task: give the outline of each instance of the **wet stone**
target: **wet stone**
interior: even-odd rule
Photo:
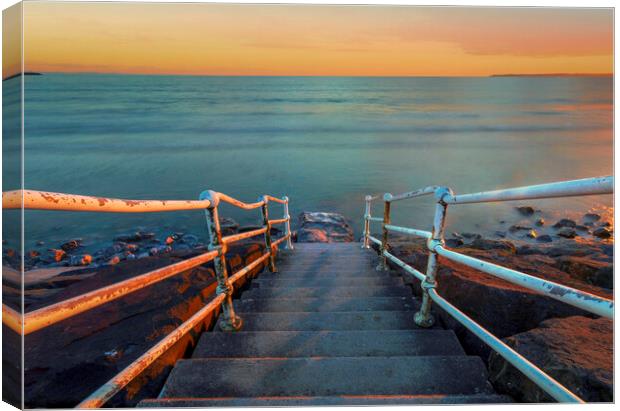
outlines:
[[[545,222],[546,221],[542,218],[540,218],[536,220],[535,225],[541,227],[539,226],[544,226]]]
[[[593,231],[592,235],[598,238],[606,239],[611,237],[611,231],[604,227],[598,227]]]
[[[535,239],[539,242],[548,243],[553,241],[551,236],[546,234],[536,237],[538,238]]]
[[[65,243],[60,246],[61,249],[67,252],[76,250],[82,246],[82,240],[80,239],[74,239]]]
[[[601,217],[599,214],[593,213],[586,213],[583,218],[584,221],[589,222],[593,222],[598,221],[602,218]]]
[[[562,219],[555,223],[553,227],[558,228],[567,227],[571,228],[575,228],[576,227],[576,223],[574,220],[568,219]]]
[[[534,214],[535,210],[530,206],[519,206],[515,208],[519,213],[525,216],[530,216]]]
[[[577,234],[575,230],[575,229],[568,227],[563,227],[565,228],[561,228],[557,233],[557,235],[566,238],[574,238]]]

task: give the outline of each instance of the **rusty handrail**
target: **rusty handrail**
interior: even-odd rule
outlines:
[[[205,210],[210,237],[210,244],[208,252],[90,292],[35,310],[24,315],[3,303],[3,323],[19,334],[26,335],[129,294],[182,272],[213,260],[217,281],[216,295],[214,299],[135,361],[79,404],[80,408],[98,407],[103,405],[172,346],[216,309],[222,307],[223,317],[220,322],[221,327],[240,327],[243,321],[235,315],[231,298],[235,282],[269,258],[269,269],[275,272],[275,254],[280,243],[288,239],[287,248],[292,250],[288,197],[278,198],[266,195],[258,202],[246,203],[225,194],[213,191],[204,191],[198,200],[131,200],[78,195],[31,190],[3,191],[3,209],[19,209],[133,213],[190,210]],[[265,223],[262,228],[222,237],[217,208],[220,201],[248,210],[261,207]],[[267,252],[228,278],[225,261],[225,255],[230,244],[264,233]],[[270,201],[283,204],[284,218],[277,220],[268,220],[267,206]],[[286,223],[286,234],[272,244],[270,238],[270,224]]]
[[[542,294],[603,317],[614,319],[614,301],[501,266],[477,259],[445,248],[444,233],[447,208],[453,205],[475,203],[606,194],[613,194],[614,176],[597,177],[460,195],[455,195],[449,187],[432,186],[398,195],[387,193],[383,196],[384,204],[384,217],[380,220],[371,216],[371,196],[365,197],[364,232],[363,248],[370,248],[370,242],[380,245],[380,264],[378,269],[387,270],[386,259],[390,260],[421,281],[422,297],[422,306],[413,319],[418,326],[429,327],[434,324],[434,318],[431,313],[431,305],[433,301],[488,345],[508,362],[517,368],[535,384],[552,397],[561,402],[583,402],[580,398],[519,354],[444,299],[436,292],[437,282],[436,275],[440,256]],[[390,206],[393,202],[432,194],[435,196],[435,209],[432,232],[397,226],[390,224]],[[425,238],[429,252],[425,275],[389,252],[387,235],[389,231]],[[370,234],[370,221],[382,221],[383,237],[380,241]]]
[[[225,298],[225,294],[218,294],[215,298],[172,332],[166,336],[159,342],[94,392],[76,406],[76,408],[97,408],[102,406],[111,398],[142,372],[184,336],[202,322],[210,314],[222,305]]]
[[[16,190],[3,192],[2,197],[3,209],[21,209],[23,200],[23,209],[92,212],[133,213],[162,212],[188,210],[196,210],[208,208],[210,204],[208,200],[134,200],[99,197],[41,191],[31,190]]]
[[[264,203],[264,201],[260,201],[253,203],[246,203],[244,202],[222,193],[217,193],[218,198],[222,201],[240,208],[248,210],[251,209],[255,209],[261,207]]]
[[[166,279],[179,273],[213,260],[217,255],[218,251],[210,251],[198,256],[160,268],[138,276],[59,302],[25,314],[24,319],[24,335],[28,334],[84,312]]]

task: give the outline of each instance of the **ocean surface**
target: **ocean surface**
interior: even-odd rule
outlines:
[[[361,233],[365,194],[398,193],[432,185],[446,185],[461,193],[613,174],[613,78],[575,77],[538,78],[526,77],[468,78],[226,77],[158,76],[78,74],[46,74],[25,77],[25,186],[31,189],[133,199],[196,199],[201,191],[212,188],[249,202],[264,194],[289,195],[292,216],[305,210],[340,212],[350,219],[358,237]],[[78,236],[91,246],[140,228],[163,234],[173,231],[188,231],[199,235],[206,233],[204,214],[199,211],[133,215],[62,212],[26,211],[26,250],[43,240],[48,247]],[[448,210],[448,231],[494,232],[500,221],[518,219],[514,206],[526,203],[541,209],[546,219],[578,215],[589,210],[610,214],[611,196],[454,206]],[[429,230],[434,206],[429,198],[394,203],[392,222]],[[247,225],[258,222],[260,210],[247,212],[224,206],[221,213]],[[281,207],[274,205],[270,216],[279,217]],[[380,203],[372,211],[381,215]]]

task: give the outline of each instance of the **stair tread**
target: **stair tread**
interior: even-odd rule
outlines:
[[[380,405],[385,404],[399,405],[432,404],[500,404],[512,402],[511,398],[505,395],[491,394],[449,395],[442,394],[434,395],[385,395],[379,396],[363,395],[357,396],[303,397],[299,396],[289,397],[267,397],[233,398],[165,398],[142,400],[137,407],[177,408],[184,407],[280,407],[285,406],[289,407],[318,406],[330,406]]]
[[[484,364],[479,357],[457,356],[408,356],[402,357],[360,357],[263,359],[243,359],[237,358],[180,360],[173,369],[161,393],[161,398],[184,397],[248,397],[281,396],[383,395],[458,394],[492,394]]]
[[[193,353],[192,358],[256,357],[340,357],[436,355],[465,355],[453,331],[443,330],[356,330],[354,331],[244,331],[234,333],[208,332],[202,335]]]
[[[319,278],[281,278],[277,279],[267,278],[259,278],[252,281],[253,287],[310,287],[353,286],[369,286],[373,285],[390,286],[400,286],[404,285],[402,278],[392,277],[383,277],[357,276],[359,277],[341,278],[343,277]]]
[[[267,312],[257,313],[236,311],[244,321],[243,330],[248,331],[300,331],[345,330],[375,330],[404,329],[416,329],[413,312],[409,311],[371,311],[349,312]]]
[[[290,298],[317,297],[364,297],[387,296],[410,296],[412,293],[411,289],[405,286],[332,286],[328,287],[303,287],[281,288],[253,288],[245,292],[241,296],[242,299],[255,298],[273,298],[277,297]]]
[[[296,298],[248,298],[235,301],[235,307],[237,311],[250,312],[333,312],[360,311],[409,311],[419,309],[419,302],[410,296],[397,296],[393,297],[369,297],[357,298],[353,297],[349,298],[334,297]]]

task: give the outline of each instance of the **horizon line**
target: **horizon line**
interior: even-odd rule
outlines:
[[[303,74],[299,75],[293,74],[219,74],[197,73],[147,73],[104,71],[23,71],[25,72],[16,73],[3,78],[3,81],[23,75],[52,74],[78,74],[121,75],[150,76],[175,76],[198,77],[349,77],[370,78],[374,77],[379,78],[482,78],[505,77],[613,77],[615,73],[509,73],[502,73],[471,75],[432,75],[428,74],[392,75],[375,75],[371,74],[367,75],[355,74],[346,75],[336,74]]]

